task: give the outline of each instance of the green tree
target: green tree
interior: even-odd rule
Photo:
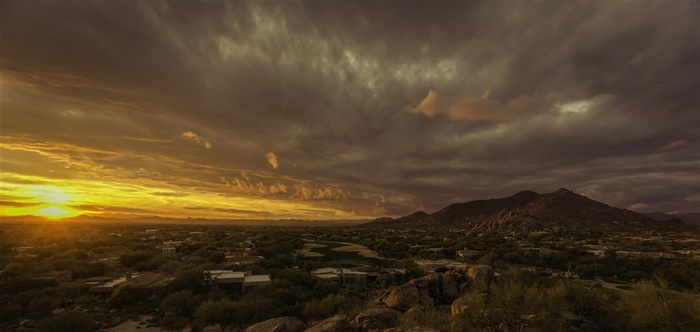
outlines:
[[[197,268],[192,269],[181,270],[176,273],[174,278],[170,285],[171,289],[176,291],[185,290],[190,290],[196,293],[200,293],[204,291],[206,287],[203,283],[204,277],[203,269]]]
[[[321,300],[314,300],[307,302],[302,311],[303,315],[309,318],[316,319],[322,319],[340,313],[350,313],[361,307],[362,304],[359,299],[348,297],[342,294],[329,294]]]
[[[6,265],[3,270],[3,274],[5,278],[12,278],[17,276],[20,275],[21,271],[21,265],[18,263],[11,263],[7,265]]]
[[[179,316],[171,311],[165,313],[163,317],[160,321],[160,326],[169,331],[181,331],[188,325],[189,321],[186,317]]]
[[[107,302],[110,307],[116,308],[140,303],[147,300],[151,295],[151,289],[147,287],[130,284],[127,284],[116,289],[110,297]]]
[[[191,317],[201,302],[201,297],[196,295],[190,290],[184,290],[171,294],[160,302],[159,308],[163,313],[171,312],[180,317]]]
[[[70,331],[72,332],[93,331],[97,329],[97,324],[89,314],[78,311],[65,311],[50,316],[42,321],[39,325],[39,331],[46,332],[61,332]]]
[[[222,332],[229,326],[231,326],[235,321],[236,304],[232,301],[227,299],[216,301],[208,301],[201,304],[195,313],[196,319],[206,325],[218,324]]]
[[[635,291],[616,303],[616,330],[643,331],[695,331],[700,324],[700,301],[692,294],[673,292],[669,290],[668,283],[662,279],[658,279],[654,282],[646,281],[635,284]]]

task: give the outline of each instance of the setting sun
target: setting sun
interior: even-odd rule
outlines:
[[[80,213],[68,207],[56,205],[42,205],[34,212],[38,215],[49,218],[56,219],[70,217],[79,215]]]

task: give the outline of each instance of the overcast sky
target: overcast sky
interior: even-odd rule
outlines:
[[[634,2],[522,3],[455,1],[307,1],[286,2],[270,1],[8,1],[2,1],[0,65],[1,101],[2,204],[7,207],[30,207],[44,203],[60,203],[88,213],[157,215],[226,218],[360,218],[403,215],[419,210],[432,212],[454,202],[509,196],[524,189],[547,193],[563,187],[611,205],[638,211],[688,212],[700,210],[700,8],[697,2]]]

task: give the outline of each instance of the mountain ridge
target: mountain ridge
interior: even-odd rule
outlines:
[[[381,218],[381,223],[374,221],[362,225],[421,226],[446,226],[463,227],[474,231],[495,230],[518,231],[531,231],[559,226],[582,227],[588,227],[597,225],[638,226],[655,226],[671,224],[677,225],[684,224],[676,220],[669,222],[662,222],[641,214],[628,210],[610,206],[564,188],[560,188],[554,192],[542,194],[529,190],[521,191],[508,197],[449,204],[444,208],[423,217],[416,217],[417,213],[395,219],[389,218]]]

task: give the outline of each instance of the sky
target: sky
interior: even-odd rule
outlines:
[[[577,1],[573,2],[381,1],[5,1],[1,2],[0,93],[0,191],[3,216],[30,214],[58,217],[86,214],[116,217],[139,216],[190,217],[220,219],[348,219],[406,215],[419,209],[431,213],[451,203],[508,196],[523,190],[551,192],[563,187],[610,205],[642,212],[688,213],[700,210],[700,9],[697,1],[639,2]]]

